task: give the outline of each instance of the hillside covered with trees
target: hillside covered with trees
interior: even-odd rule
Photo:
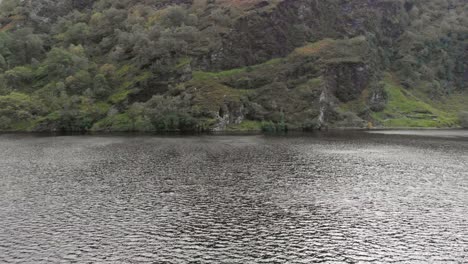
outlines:
[[[468,3],[463,0],[149,0],[2,0],[0,4],[0,131],[156,131],[253,130],[315,129],[326,127],[468,127]]]

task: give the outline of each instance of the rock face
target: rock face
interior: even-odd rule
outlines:
[[[274,58],[288,56],[298,47],[327,38],[336,39],[350,39],[360,36],[371,36],[364,41],[368,51],[356,59],[343,54],[344,60],[338,56],[332,63],[327,62],[317,67],[307,66],[319,62],[303,62],[275,76],[276,82],[280,82],[290,89],[297,87],[302,81],[322,75],[325,81],[320,96],[309,94],[311,106],[284,107],[294,101],[302,100],[294,97],[291,91],[274,88],[273,83],[259,85],[268,94],[277,93],[284,98],[276,98],[269,102],[264,99],[255,99],[257,103],[269,112],[284,112],[289,120],[313,119],[321,127],[344,119],[356,126],[366,123],[355,114],[344,116],[337,111],[338,105],[361,98],[363,91],[369,88],[372,97],[368,99],[371,108],[382,110],[386,102],[384,90],[374,90],[377,69],[382,63],[375,47],[368,48],[373,45],[391,50],[391,43],[402,35],[407,25],[405,19],[406,9],[403,1],[349,0],[313,1],[309,0],[283,0],[276,5],[266,9],[259,8],[239,19],[229,33],[225,35],[219,47],[204,58],[201,67],[213,71],[256,65]],[[258,79],[238,79],[232,87],[251,87]],[[220,118],[220,124],[224,124],[227,118]],[[344,54],[348,47],[343,44]],[[263,98],[260,94],[257,98]]]
[[[364,89],[368,88],[371,72],[370,74],[369,66],[361,62],[344,62],[342,63],[329,65],[326,73],[328,84],[330,88],[330,92],[336,96],[340,101],[345,103],[353,100],[358,99]]]
[[[253,12],[241,18],[224,40],[221,46],[209,56],[207,67],[213,69],[227,69],[256,64],[277,57],[283,57],[290,53],[294,48],[302,45],[306,42],[313,42],[327,37],[332,38],[353,37],[370,32],[374,33],[378,36],[395,38],[403,32],[404,24],[392,21],[402,21],[402,19],[392,19],[398,17],[404,12],[404,6],[398,1],[354,0],[311,1],[307,0],[284,0],[271,10]]]
[[[378,112],[383,111],[387,103],[388,97],[388,96],[385,91],[383,85],[377,84],[372,90],[371,88],[370,94],[368,98],[368,102],[367,102],[369,106],[372,111]]]
[[[221,131],[225,130],[227,126],[231,125],[235,125],[239,124],[244,120],[245,116],[245,108],[243,104],[242,103],[232,102],[228,102],[230,103],[226,103],[220,108],[219,113],[216,114],[217,124],[214,128],[213,130],[216,131]]]
[[[367,64],[360,62],[342,62],[329,65],[325,71],[325,77],[326,81],[322,89],[319,102],[320,111],[318,118],[318,127],[321,128],[325,127],[331,123],[335,123],[343,119],[352,119],[352,122],[349,120],[343,120],[351,123],[344,126],[361,127],[364,121],[355,115],[342,117],[336,112],[336,108],[340,103],[344,103],[358,99],[364,90],[370,86],[371,82],[371,72]]]

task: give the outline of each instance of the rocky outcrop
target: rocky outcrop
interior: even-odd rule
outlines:
[[[216,116],[217,122],[212,131],[221,131],[226,130],[227,126],[232,125],[240,124],[245,118],[245,109],[244,105],[240,102],[227,102],[221,106],[219,112],[215,114]]]
[[[344,126],[361,127],[363,123],[363,120],[356,116],[346,112],[344,115],[340,115],[337,110],[337,106],[341,103],[349,102],[357,99],[361,96],[363,91],[371,85],[372,74],[373,74],[368,65],[362,62],[342,62],[328,65],[324,72],[326,81],[323,87],[319,102],[320,112],[318,118],[318,127],[321,128],[328,127],[329,124],[340,122],[345,122]]]
[[[358,99],[364,89],[368,87],[371,74],[369,67],[365,64],[361,62],[345,62],[329,65],[325,73],[329,88],[331,93],[341,101],[345,103],[353,100]]]
[[[383,85],[379,84],[377,84],[370,92],[367,103],[372,111],[378,112],[383,111],[387,103],[388,97],[388,96],[384,89]]]
[[[220,47],[215,50],[202,60],[205,68],[218,69],[227,69],[260,63],[275,57],[282,57],[287,55],[295,48],[307,42],[311,42],[325,38],[334,38],[353,37],[371,32],[378,36],[396,39],[403,31],[405,24],[402,15],[405,11],[403,4],[399,1],[355,0],[314,1],[308,0],[284,0],[271,10],[253,12],[239,19],[231,31],[224,39]]]

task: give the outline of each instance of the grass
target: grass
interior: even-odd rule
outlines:
[[[177,65],[176,66],[177,69],[183,68],[184,66],[188,65],[192,62],[192,58],[188,57],[185,57],[179,60]]]
[[[193,80],[218,80],[228,78],[258,70],[269,67],[272,67],[279,64],[285,60],[282,58],[275,58],[260,64],[254,65],[248,67],[236,68],[224,71],[216,72],[193,71]]]
[[[119,68],[116,72],[116,76],[119,78],[123,78],[130,74],[134,74],[132,73],[136,72],[136,68],[132,65],[130,65],[126,64]]]
[[[109,97],[109,101],[113,104],[117,104],[123,102],[128,96],[128,95],[132,93],[132,90],[125,90],[118,92],[114,94]]]
[[[235,68],[237,69],[226,70],[228,71],[216,72],[212,72],[194,71],[193,74],[193,79],[196,80],[203,80],[218,79],[226,77],[230,77],[239,74],[247,72],[246,68]]]
[[[316,97],[318,98],[322,92],[323,87],[324,85],[324,81],[322,77],[321,76],[316,78],[311,79],[304,83],[299,85],[294,89],[294,93],[298,96],[302,98],[310,98],[311,96]]]
[[[291,56],[295,56],[304,57],[317,55],[323,50],[330,47],[330,46],[334,45],[335,41],[332,39],[327,38],[313,43],[310,43],[302,47],[298,48],[295,49],[291,55]]]
[[[262,129],[262,122],[258,121],[245,120],[239,124],[227,126],[226,131],[240,132],[257,131],[261,131]]]
[[[367,41],[364,35],[349,39],[333,39],[327,38],[316,42],[310,43],[302,47],[297,48],[290,54],[289,58],[320,57],[323,62],[330,64],[335,64],[345,62],[353,62],[355,63],[363,61],[363,56],[365,56],[367,52]]]
[[[194,106],[200,110],[205,111],[217,112],[224,103],[228,101],[233,102],[240,102],[241,98],[251,92],[250,90],[235,89],[213,81],[207,80],[194,80],[188,83],[191,88],[191,92],[194,96],[193,100]]]
[[[421,128],[452,127],[456,126],[458,122],[458,119],[455,114],[447,112],[435,107],[432,103],[424,101],[418,97],[414,96],[411,91],[407,90],[400,86],[396,80],[389,75],[387,75],[384,80],[385,84],[385,90],[388,95],[388,104],[382,112],[372,113],[372,118],[373,118],[385,127],[398,127]]]
[[[134,77],[130,80],[124,82],[118,87],[117,92],[116,92],[110,96],[108,100],[113,104],[117,104],[122,102],[134,91],[133,87],[139,82],[143,82],[147,80],[152,77],[152,73],[148,71],[145,71],[140,74]],[[118,76],[124,76],[132,72],[132,67],[127,66],[123,66],[122,68],[118,70]]]
[[[395,128],[431,128],[454,127],[459,125],[459,112],[468,110],[468,94],[459,94],[440,99],[439,101],[430,100],[424,92],[420,88],[410,89],[403,88],[395,78],[387,73],[384,79],[385,86],[385,90],[388,96],[388,102],[385,108],[382,112],[372,112],[371,116],[375,123],[384,127]],[[343,112],[363,113],[368,110],[367,101],[369,93],[366,88],[359,98],[350,102],[340,105],[339,109]]]

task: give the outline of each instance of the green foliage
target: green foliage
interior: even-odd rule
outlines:
[[[193,74],[193,78],[196,80],[207,80],[211,79],[216,78],[230,77],[238,74],[246,72],[246,69],[248,68],[240,68],[238,69],[234,69],[226,71],[218,72],[209,72],[195,71]]]
[[[275,132],[286,132],[288,131],[288,127],[285,122],[284,112],[283,114],[281,111],[280,116],[280,122],[264,121],[261,124],[261,130],[264,132],[272,133]]]
[[[45,113],[45,107],[41,103],[27,95],[22,93],[13,92],[9,94],[4,96],[0,96],[0,130],[17,130],[18,126],[28,124],[40,115]]]
[[[468,128],[468,111],[463,111],[459,113],[459,117],[460,123],[463,128]]]
[[[47,55],[47,57],[44,62],[44,69],[51,78],[59,79],[63,79],[73,75],[82,70],[88,70],[90,66],[88,59],[86,57],[84,49],[82,46],[77,46],[71,45],[68,49],[58,48],[53,48]]]
[[[388,103],[383,111],[372,114],[373,118],[387,127],[450,127],[456,125],[456,118],[452,115],[444,111],[438,109],[428,103],[423,101],[414,95],[409,91],[400,86],[396,85],[391,76],[386,76],[385,89],[388,95]]]
[[[65,28],[66,31],[56,36],[57,39],[65,43],[65,45],[74,44],[76,45],[83,44],[87,41],[89,36],[90,36],[90,29],[89,27],[86,23],[80,22],[73,25],[68,25],[68,28]]]
[[[35,76],[34,71],[29,67],[19,66],[7,71],[6,70],[4,77],[7,83],[7,85],[14,89],[19,90],[29,90],[30,87],[33,81]]]
[[[142,131],[152,131],[154,130],[151,124],[147,119],[142,116],[139,116],[134,119],[127,113],[119,114],[109,116],[95,123],[91,130],[94,131],[117,131],[121,132]]]
[[[169,98],[165,98],[161,96],[155,96],[146,103],[146,107],[145,111],[155,130],[160,131],[194,131],[198,129],[198,124],[196,119],[192,117],[186,104],[182,99],[177,97]]]
[[[38,60],[42,59],[44,56],[44,43],[43,36],[34,33],[33,29],[25,27],[10,33],[0,32],[0,54],[4,59],[8,67],[12,67],[31,63]]]
[[[0,1],[0,13],[3,15],[9,15],[14,14],[18,12],[19,4],[21,2],[14,0],[4,0]]]
[[[298,13],[294,5],[278,8],[279,1],[193,1],[187,4],[169,0],[125,1],[99,0],[85,8],[73,9],[77,1],[48,2],[46,9],[34,1],[2,0],[0,5],[0,129],[19,130],[112,130],[127,131],[174,130],[178,131],[197,130],[215,126],[221,109],[227,109],[248,119],[240,124],[227,126],[232,130],[286,131],[290,127],[316,128],[320,125],[318,119],[326,90],[330,88],[329,109],[332,121],[345,126],[368,120],[387,126],[452,126],[460,122],[457,112],[466,111],[468,23],[466,5],[460,1],[425,0],[397,1],[383,1],[381,5],[361,5],[360,1],[348,1],[345,16],[338,2],[315,1],[312,5],[326,15],[296,21]],[[339,85],[331,67],[354,64],[363,65],[370,80],[354,95],[355,100],[343,104],[336,99],[333,89]],[[395,72],[395,80],[384,79],[385,87],[377,87],[383,71]],[[284,18],[284,23],[277,23],[271,19]]]
[[[397,51],[398,57],[394,66],[402,80],[410,86],[416,86],[423,82],[434,83],[435,92],[431,91],[432,98],[439,98],[451,94],[455,91],[465,89],[466,85],[464,81],[465,71],[467,67],[466,46],[468,43],[468,11],[465,3],[458,1],[444,1],[432,0],[428,1],[414,0],[410,12],[411,19],[409,27],[400,39],[400,44]]]
[[[361,36],[350,39],[344,39],[336,40],[327,38],[314,43],[311,43],[305,46],[298,48],[291,54],[290,58],[295,59],[305,57],[320,57],[324,62],[329,63],[352,62],[359,62],[364,61],[366,56],[368,55],[368,43],[365,36]]]
[[[262,131],[262,122],[258,121],[245,120],[239,124],[233,125],[229,125],[226,130],[229,131],[237,132]]]
[[[145,105],[142,103],[133,103],[129,108],[127,112],[129,119],[132,124],[132,129],[135,130],[136,130],[136,125],[142,116],[144,116],[145,109]]]

